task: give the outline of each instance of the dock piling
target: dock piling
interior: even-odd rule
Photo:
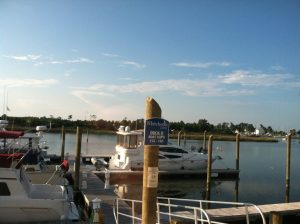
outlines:
[[[204,131],[203,140],[203,148],[205,151],[206,147],[206,130]]]
[[[156,224],[156,208],[157,196],[158,174],[158,158],[159,146],[145,145],[144,148],[144,158],[143,181],[142,205],[142,224]],[[147,96],[146,105],[146,119],[157,118],[161,118],[161,111],[160,107],[157,102],[153,99]]]
[[[240,133],[236,134],[236,170],[239,170],[239,158],[240,144],[240,134],[238,134]]]
[[[207,154],[208,152],[207,169],[207,175],[206,192],[206,200],[210,200],[210,196],[211,180],[212,163],[212,149],[213,139],[213,135],[210,135],[209,138],[208,146],[208,150]]]
[[[179,147],[181,144],[181,137],[182,131],[179,131],[178,134],[178,140],[177,143]]]
[[[289,199],[290,183],[290,168],[291,152],[291,134],[289,134],[287,135],[287,139],[286,156],[286,195],[285,202],[289,203]]]
[[[283,223],[283,219],[282,215],[278,212],[274,211],[271,211],[269,215],[269,224],[281,224]]]
[[[63,162],[65,157],[65,130],[63,125],[61,131],[62,138],[61,153],[61,162]]]
[[[77,191],[79,190],[79,182],[80,166],[81,149],[81,143],[82,133],[80,128],[78,126],[77,128],[77,134],[76,149],[75,166],[75,171],[74,186],[74,190]]]

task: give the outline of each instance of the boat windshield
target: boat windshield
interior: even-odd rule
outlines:
[[[118,134],[117,137],[117,145],[121,146],[127,149],[136,149],[138,145],[137,143],[138,137],[137,135],[122,135]]]
[[[174,147],[160,147],[159,150],[160,152],[175,153],[183,153],[181,154],[185,153],[189,153],[188,152],[182,149]]]

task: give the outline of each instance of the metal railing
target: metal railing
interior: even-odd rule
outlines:
[[[249,212],[249,208],[252,207],[257,211],[255,213],[261,216],[262,224],[266,224],[265,218],[262,212],[259,207],[253,204],[249,203],[239,203],[235,202],[215,201],[199,200],[189,199],[183,199],[175,198],[157,197],[157,224],[166,223],[171,223],[172,219],[176,218],[193,221],[196,224],[200,223],[219,224],[226,224],[223,222],[213,221],[209,214],[208,204],[213,204],[227,206],[244,207],[245,220],[247,224],[250,224],[250,218],[251,212]],[[142,207],[142,201],[137,200],[125,199],[116,198],[114,205],[114,213],[115,219],[117,224],[121,224],[120,219],[122,217],[127,219],[125,223],[130,219],[132,224],[141,223],[141,214],[135,211],[138,206]],[[120,206],[121,203],[125,203],[128,205],[126,209],[127,213],[125,211],[124,206]],[[122,212],[120,207],[123,207]]]

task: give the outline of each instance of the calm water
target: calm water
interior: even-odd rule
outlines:
[[[267,143],[245,142],[240,142],[240,179],[238,183],[238,195],[236,189],[237,181],[213,181],[211,192],[211,200],[238,201],[258,204],[275,203],[285,202],[286,195],[285,188],[286,143],[281,141],[277,143]],[[199,199],[204,199],[205,182],[200,180],[180,180],[179,176],[177,180],[161,180],[159,184],[158,193],[159,196],[164,196]],[[113,153],[116,140],[115,135],[96,135],[90,134],[87,142],[87,137],[83,133],[82,142],[82,154],[96,155],[99,154],[109,154]],[[289,198],[289,202],[300,201],[300,147],[299,140],[292,140],[291,165],[291,183]],[[235,168],[235,142],[231,142],[215,141],[213,144],[214,152],[222,157],[224,160],[218,160],[213,164],[213,168]],[[114,186],[119,195],[129,198],[141,199],[141,185],[120,185]],[[48,153],[53,153],[60,154],[61,144],[61,139],[59,134],[50,134],[48,133],[44,135],[48,143],[49,147]],[[75,154],[76,135],[72,134],[66,134],[66,153]],[[202,141],[191,140],[186,142],[186,147],[189,148],[193,145],[198,147],[202,145]],[[175,144],[176,140],[170,140]]]

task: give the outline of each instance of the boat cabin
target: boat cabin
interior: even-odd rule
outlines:
[[[130,131],[130,129],[127,125],[126,129],[124,126],[122,126],[117,130],[119,130],[117,133],[117,146],[121,147],[125,149],[136,149],[142,146],[143,144],[143,140],[144,136],[143,135],[143,131],[141,130]]]

